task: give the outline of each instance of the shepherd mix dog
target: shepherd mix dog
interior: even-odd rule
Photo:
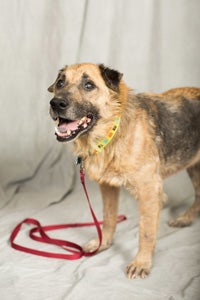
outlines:
[[[190,225],[200,210],[200,88],[176,88],[160,94],[144,93],[135,94],[127,86],[122,79],[122,74],[101,64],[83,63],[65,67],[61,69],[56,80],[48,89],[54,96],[50,103],[50,114],[56,125],[55,132],[58,142],[73,142],[73,150],[76,155],[82,158],[83,164],[90,179],[95,180],[99,183],[103,201],[103,213],[104,221],[102,230],[103,240],[100,250],[104,250],[111,245],[116,226],[119,192],[122,185],[139,201],[139,249],[137,255],[127,268],[127,274],[129,278],[145,277],[149,274],[152,263],[152,258],[155,246],[159,215],[165,195],[163,191],[163,179],[181,170],[186,169],[193,183],[195,191],[195,202],[184,214],[168,224],[172,226],[181,227]],[[88,251],[94,251],[98,246],[98,237],[88,243],[84,249]]]

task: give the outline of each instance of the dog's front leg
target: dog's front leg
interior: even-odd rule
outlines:
[[[119,196],[120,188],[112,186],[105,184],[100,184],[100,188],[102,196],[103,204],[103,218],[102,239],[102,243],[100,248],[99,251],[105,250],[105,249],[109,248],[112,242],[116,226],[118,209]],[[88,252],[92,252],[93,251],[98,247],[99,243],[99,239],[97,238],[96,238],[87,243],[84,247],[84,250]]]
[[[129,264],[127,268],[127,272],[128,278],[133,279],[138,277],[145,278],[149,274],[152,263],[152,259],[156,241],[158,223],[161,206],[162,192],[162,185],[155,181],[154,184],[145,184],[140,192],[138,188],[139,211],[140,215],[139,228],[139,247],[138,252],[134,260]]]

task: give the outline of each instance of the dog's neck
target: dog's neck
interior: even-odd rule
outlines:
[[[116,116],[115,120],[114,121],[111,129],[110,129],[105,137],[99,140],[95,143],[95,147],[89,149],[89,153],[90,155],[94,155],[99,153],[110,143],[113,138],[119,127],[120,122],[121,120],[121,116]]]
[[[103,151],[106,147],[114,138],[119,128],[119,127],[121,120],[121,116],[116,116],[113,120],[112,122],[109,122],[109,126],[108,128],[108,124],[104,127],[106,128],[107,126],[107,130],[104,129],[101,135],[93,135],[91,140],[90,136],[85,135],[81,138],[77,139],[74,143],[74,150],[77,156],[81,156],[84,160],[87,157],[98,156],[99,153]]]

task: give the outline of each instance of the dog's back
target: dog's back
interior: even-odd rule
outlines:
[[[177,88],[171,89],[161,94],[161,95],[165,97],[166,96],[173,96],[175,97],[180,96],[185,97],[189,99],[199,100],[200,102],[200,88],[192,87],[185,87],[181,88]]]
[[[163,93],[164,94],[140,94],[136,95],[137,100],[139,107],[145,110],[149,118],[153,121],[155,129],[155,141],[159,150],[160,157],[163,162],[163,177],[167,176],[181,169],[183,165],[187,167],[200,159],[200,88],[176,88]]]

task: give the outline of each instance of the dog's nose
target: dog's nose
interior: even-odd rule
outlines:
[[[53,98],[50,102],[50,106],[51,104],[52,109],[57,110],[65,110],[68,105],[67,101],[65,99],[61,98]]]

